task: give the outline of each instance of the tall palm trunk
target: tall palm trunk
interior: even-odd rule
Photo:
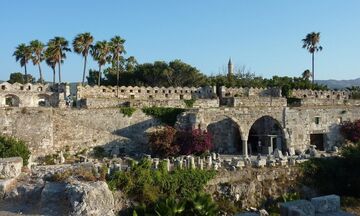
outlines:
[[[24,64],[25,74],[25,83],[28,83],[27,68],[26,63]]]
[[[312,54],[312,82],[314,85],[314,51]]]
[[[55,67],[52,67],[53,73],[53,85],[55,85],[56,81],[56,74]]]
[[[99,64],[99,68],[98,81],[98,86],[100,86],[101,76],[101,64]]]
[[[119,95],[119,56],[117,56],[117,98]]]
[[[82,85],[84,85],[85,79],[86,68],[87,62],[87,55],[85,55],[84,58],[84,63],[83,74]]]
[[[44,81],[42,74],[42,72],[40,63],[39,61],[38,66],[40,78],[40,83],[43,83]]]
[[[59,80],[59,84],[61,84],[61,61],[59,61],[58,64],[58,72]]]

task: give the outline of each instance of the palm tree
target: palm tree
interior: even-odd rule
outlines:
[[[32,59],[33,65],[37,65],[38,67],[40,77],[39,81],[41,82],[39,83],[43,83],[44,81],[41,68],[41,63],[44,59],[44,50],[45,46],[41,41],[37,40],[34,40],[30,42],[30,46],[32,53]]]
[[[61,83],[61,64],[62,64],[64,59],[66,59],[66,52],[71,52],[71,50],[72,49],[68,48],[69,43],[68,42],[65,38],[61,37],[56,37],[54,38],[49,40],[48,44],[47,45],[49,50],[49,54],[54,61],[55,61],[58,66],[59,83]]]
[[[32,53],[30,47],[23,43],[17,46],[15,51],[13,54],[13,56],[15,56],[17,63],[19,60],[21,68],[22,67],[24,67],[25,73],[25,80],[26,84],[28,81],[27,68],[27,64],[30,59],[31,59],[31,55]]]
[[[107,63],[110,59],[110,52],[111,48],[109,43],[105,40],[104,41],[100,41],[96,42],[96,43],[91,50],[91,55],[92,55],[94,60],[97,61],[99,68],[98,84],[100,87],[101,75],[101,67]]]
[[[120,58],[122,53],[126,53],[125,49],[124,48],[125,39],[123,39],[119,36],[114,36],[116,37],[111,38],[110,43],[112,56],[112,60],[115,65],[116,65],[117,77],[117,95],[118,97],[119,86],[119,82],[120,64]]]
[[[55,85],[56,81],[55,77],[56,73],[55,69],[56,65],[56,61],[54,57],[51,53],[51,49],[49,47],[45,50],[44,55],[46,63],[50,68],[51,66],[51,68],[53,72],[53,85]]]
[[[74,39],[72,44],[75,52],[82,55],[84,59],[83,77],[82,81],[82,85],[84,85],[85,79],[86,67],[87,61],[87,57],[90,50],[92,46],[93,40],[94,40],[92,35],[88,32],[85,33],[79,34],[74,38]]]
[[[305,70],[302,74],[302,78],[308,81],[310,80],[310,78],[312,75],[310,71],[311,70],[306,69],[308,70]]]
[[[323,48],[323,47],[319,45],[320,39],[320,32],[314,32],[307,34],[305,38],[303,40],[302,38],[303,45],[302,47],[306,49],[311,53],[312,57],[312,81],[314,84],[314,56],[315,52],[321,51]]]

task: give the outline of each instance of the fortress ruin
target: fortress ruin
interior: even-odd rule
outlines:
[[[352,121],[360,118],[360,100],[352,99],[351,91],[318,91],[293,89],[290,93],[290,99],[284,98],[280,88],[274,88],[264,89],[260,88],[194,87],[140,87],[81,86],[77,86],[77,92],[70,92],[70,87],[66,84],[54,85],[6,83],[0,84],[0,120],[3,126],[2,133],[18,137],[28,142],[31,150],[35,156],[45,155],[68,148],[75,152],[87,148],[97,146],[106,146],[112,153],[147,152],[146,133],[161,123],[152,117],[144,114],[140,108],[153,106],[187,108],[186,112],[179,116],[176,126],[182,128],[200,126],[207,129],[212,135],[215,151],[224,154],[240,154],[244,155],[271,154],[277,149],[295,155],[295,151],[302,152],[314,145],[321,151],[331,151],[343,141],[339,131],[339,124],[344,121]],[[122,115],[119,111],[120,106],[130,106],[138,109],[131,117]],[[76,107],[65,103],[71,95],[75,96]],[[188,99],[193,101],[192,107],[187,106]]]

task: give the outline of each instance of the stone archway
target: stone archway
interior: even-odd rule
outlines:
[[[253,155],[262,154],[272,154],[275,149],[278,149],[282,151],[286,151],[286,141],[284,131],[281,125],[277,120],[270,116],[263,116],[259,118],[251,125],[248,136],[248,149],[249,153]]]
[[[5,97],[5,106],[10,107],[19,107],[20,105],[20,100],[18,96],[11,94],[7,95]]]
[[[39,94],[37,97],[37,106],[42,107],[49,107],[50,105],[50,96],[46,94]]]
[[[228,154],[235,154],[242,153],[242,135],[241,130],[237,122],[232,119],[228,117],[225,117],[215,122],[213,122],[207,125],[207,130],[211,135],[214,146],[214,150],[219,153]]]

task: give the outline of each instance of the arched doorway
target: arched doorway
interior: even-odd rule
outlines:
[[[41,94],[37,96],[37,105],[41,107],[46,107],[50,106],[50,103],[49,96],[45,94]]]
[[[5,106],[10,107],[19,107],[20,103],[20,101],[19,97],[18,97],[15,95],[9,94],[11,95],[6,95],[5,98]]]
[[[212,123],[207,126],[207,131],[211,134],[212,140],[214,147],[214,151],[219,153],[228,154],[235,154],[242,153],[242,145],[240,129],[237,123],[230,118],[226,117],[221,120]]]
[[[278,149],[282,151],[286,151],[286,146],[283,129],[278,121],[270,116],[263,116],[255,121],[251,127],[249,133],[248,141],[249,149],[249,153],[253,155],[262,154],[272,154],[275,149]]]

